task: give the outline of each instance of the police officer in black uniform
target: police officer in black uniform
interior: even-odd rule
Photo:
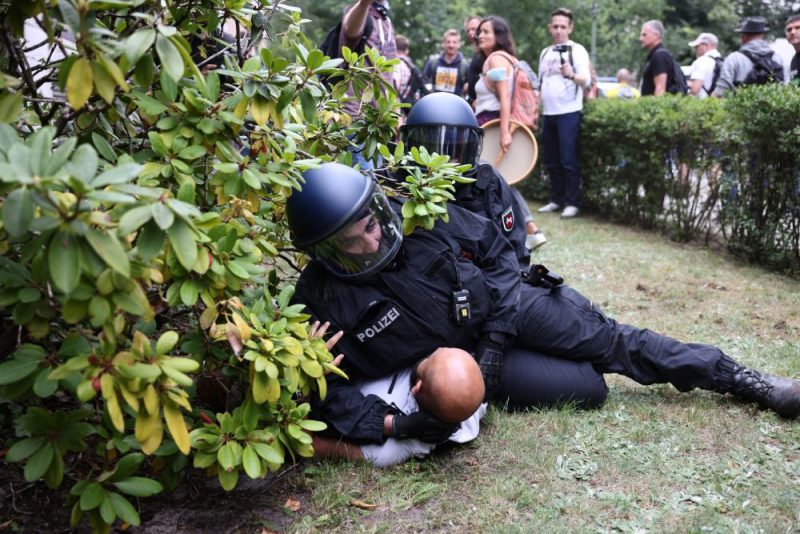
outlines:
[[[526,237],[525,218],[516,196],[507,183],[491,164],[479,160],[484,131],[478,124],[473,110],[465,100],[452,93],[437,92],[426,96],[414,104],[410,111],[406,122],[400,129],[401,137],[406,149],[424,147],[431,153],[448,155],[451,161],[473,165],[464,175],[476,180],[470,184],[455,183],[455,204],[493,221],[514,248],[521,268],[527,272],[530,261],[530,253],[525,244]]]
[[[536,286],[521,283],[517,260],[511,245],[489,221],[456,206],[449,206],[450,222],[438,222],[432,232],[418,230],[403,239],[399,216],[400,206],[389,202],[378,184],[351,168],[329,162],[304,174],[305,185],[288,199],[287,214],[294,243],[312,258],[297,284],[296,300],[306,304],[311,314],[346,332],[335,349],[344,353],[348,372],[354,376],[382,377],[404,367],[411,366],[441,346],[454,346],[473,352],[480,363],[489,395],[523,400],[527,397],[536,403],[539,388],[557,390],[563,383],[565,398],[576,382],[585,381],[584,389],[577,388],[577,398],[592,406],[603,402],[606,390],[600,373],[620,373],[644,384],[671,382],[681,392],[699,388],[732,394],[758,403],[787,417],[800,416],[800,383],[743,367],[712,345],[683,343],[651,331],[621,324],[608,317],[576,290],[548,279]],[[380,442],[387,436],[433,440],[445,439],[449,429],[427,413],[402,415],[376,397],[364,396],[348,382],[332,379],[327,396],[318,406],[318,414],[348,440]],[[537,352],[566,365],[549,375]]]

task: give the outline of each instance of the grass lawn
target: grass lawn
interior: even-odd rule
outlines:
[[[289,526],[291,530],[397,531],[618,532],[784,532],[800,530],[800,422],[790,422],[746,404],[701,390],[682,395],[669,385],[642,387],[622,377],[608,376],[610,391],[606,406],[590,413],[566,409],[508,414],[499,407],[491,408],[476,442],[437,453],[431,458],[380,471],[364,465],[315,461],[299,468],[291,484],[302,505]],[[657,235],[584,217],[566,222],[553,215],[541,215],[537,221],[551,241],[534,256],[600,304],[617,320],[645,326],[677,338],[716,344],[743,363],[776,373],[800,377],[800,286],[798,282],[697,247],[672,243]]]

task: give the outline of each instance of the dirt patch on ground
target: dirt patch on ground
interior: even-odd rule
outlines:
[[[235,490],[228,493],[221,489],[216,478],[209,478],[193,470],[176,489],[153,498],[141,500],[139,504],[142,526],[127,528],[124,532],[134,534],[164,534],[177,532],[191,534],[285,531],[296,519],[296,514],[283,506],[289,498],[307,500],[309,490],[305,485],[301,466],[295,466],[264,479],[255,481],[243,476]],[[70,511],[65,504],[69,484],[65,482],[63,490],[54,492],[41,483],[30,484],[23,479],[19,470],[5,466],[0,472],[0,532],[46,532],[51,533],[90,532],[86,520],[75,530],[69,528]]]

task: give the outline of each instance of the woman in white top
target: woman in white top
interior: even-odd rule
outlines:
[[[502,17],[491,15],[482,20],[476,32],[479,60],[483,62],[482,74],[475,85],[476,98],[473,103],[478,124],[482,125],[490,120],[500,118],[500,142],[502,153],[507,152],[512,140],[510,124],[511,106],[511,81],[514,69],[512,61],[516,60],[515,47],[508,23]],[[527,239],[526,244],[531,251],[537,248],[547,241],[543,233],[538,230],[527,204],[516,189],[512,189],[525,215]]]

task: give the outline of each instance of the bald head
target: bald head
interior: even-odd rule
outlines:
[[[421,409],[427,410],[443,421],[451,423],[459,423],[470,417],[478,408],[483,401],[485,392],[483,379],[479,367],[471,355],[461,349],[451,348],[439,348],[417,366],[417,381],[412,387],[412,391]]]

